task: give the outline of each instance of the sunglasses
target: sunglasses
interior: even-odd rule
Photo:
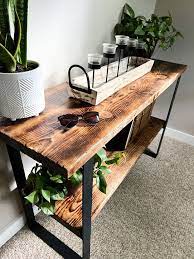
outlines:
[[[83,121],[88,124],[90,125],[94,125],[98,123],[100,119],[99,117],[99,113],[94,111],[92,112],[87,112],[82,115],[68,114],[63,115],[58,117],[58,119],[61,125],[67,128],[71,128],[75,126],[79,121]]]

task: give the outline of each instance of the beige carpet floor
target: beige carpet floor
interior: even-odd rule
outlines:
[[[178,259],[194,258],[194,147],[178,142],[166,137],[159,157],[155,160],[144,155],[140,159],[132,171],[113,196],[93,225],[92,246],[92,254],[91,258],[124,259],[165,259],[169,258]],[[48,259],[57,259],[62,258],[40,240],[25,227],[0,249],[0,259],[29,259],[33,258]],[[81,242],[72,234],[52,219],[46,217],[40,213],[37,217],[38,221],[77,251],[81,251]]]

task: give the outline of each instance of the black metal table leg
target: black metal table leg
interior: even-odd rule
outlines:
[[[166,129],[170,116],[174,102],[176,95],[179,85],[181,77],[181,75],[177,80],[177,82],[175,86],[174,92],[172,97],[169,109],[167,115],[163,128],[162,134],[160,139],[158,147],[156,152],[153,151],[147,148],[144,152],[144,154],[148,155],[154,158],[156,158],[158,155],[160,151],[161,146],[164,136]]]
[[[79,255],[61,241],[51,233],[45,229],[45,228],[35,221],[35,218],[31,204],[25,202],[24,196],[22,191],[26,184],[26,179],[20,152],[14,148],[8,145],[7,144],[7,148],[14,175],[21,200],[23,205],[24,211],[26,218],[27,224],[30,230],[37,236],[43,240],[46,244],[52,248],[63,257],[67,259],[77,259],[81,258]]]
[[[94,160],[92,157],[84,166],[83,179],[82,198],[82,229],[83,249],[83,258],[85,259],[89,259],[90,257],[90,253],[91,233],[91,229],[92,203],[92,199],[93,179],[93,174]]]
[[[23,192],[22,191],[26,184],[26,179],[22,161],[21,156],[19,151],[12,147],[8,145],[7,144],[7,148],[10,160],[15,178],[18,190],[22,203],[26,217],[27,223],[30,229],[35,222],[35,218],[31,204],[26,204],[25,200],[23,196]]]

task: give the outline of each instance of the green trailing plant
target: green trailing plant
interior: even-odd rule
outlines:
[[[123,8],[120,22],[114,27],[114,34],[117,35],[121,34],[134,38],[140,39],[145,42],[145,47],[147,52],[147,56],[150,58],[157,45],[160,49],[166,50],[171,47],[172,47],[178,37],[183,37],[181,33],[174,27],[172,17],[170,13],[166,16],[158,16],[153,13],[149,19],[147,19],[143,16],[136,16],[134,11],[130,5],[125,4]]]
[[[28,0],[0,0],[0,67],[1,71],[5,72],[9,72],[24,71],[28,69],[27,56],[27,28],[28,6]]]
[[[46,215],[54,215],[55,201],[59,200],[63,200],[67,195],[68,193],[66,185],[66,178],[62,175],[58,174],[55,172],[48,171],[47,168],[43,167],[42,165],[36,164],[37,165],[32,168],[31,172],[28,177],[26,187],[24,191],[24,194],[28,194],[25,198],[27,201],[38,206]]]
[[[55,202],[59,200],[63,200],[68,194],[70,189],[74,188],[78,186],[82,183],[82,178],[83,168],[81,168],[76,172],[67,180],[64,175],[59,174],[56,172],[52,172],[47,169],[41,165],[37,164],[32,169],[30,174],[28,177],[26,187],[24,191],[25,198],[27,202],[37,205],[46,215],[53,215],[55,210]],[[106,175],[111,173],[110,165],[114,164],[118,164],[121,158],[124,157],[124,153],[122,152],[115,153],[113,157],[108,158],[104,149],[101,149],[94,157],[94,162],[93,177],[95,178],[98,189],[102,192],[106,194],[107,183],[106,182]]]
[[[124,153],[122,152],[115,153],[113,157],[108,158],[106,153],[105,149],[101,149],[94,157],[94,162],[93,177],[95,178],[98,189],[102,192],[106,194],[107,183],[106,182],[106,175],[111,174],[111,172],[110,165],[114,164],[118,164],[122,157],[124,157]],[[70,181],[73,187],[75,187],[79,185],[82,181],[82,168],[79,170],[71,176]]]

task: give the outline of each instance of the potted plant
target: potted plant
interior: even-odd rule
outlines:
[[[171,47],[172,47],[178,37],[183,37],[181,33],[173,26],[173,22],[172,17],[170,13],[166,16],[158,16],[153,13],[149,19],[147,19],[143,16],[136,16],[134,11],[130,5],[125,4],[122,11],[120,23],[119,21],[114,28],[114,35],[125,35],[139,40],[145,42],[145,46],[147,57],[151,57],[157,45],[160,49],[166,50]]]
[[[27,184],[23,192],[26,200],[30,203],[37,206],[47,215],[53,215],[55,211],[55,202],[59,200],[64,200],[66,196],[70,195],[73,192],[79,187],[82,182],[82,178],[83,168],[81,168],[76,172],[68,179],[63,175],[59,174],[56,172],[50,171],[42,165],[36,164],[32,169],[29,175],[27,180]],[[107,157],[105,149],[101,149],[94,157],[94,161],[93,176],[96,182],[96,185],[100,191],[106,194],[107,184],[106,179],[106,175],[111,174],[111,169],[109,165],[118,164],[122,157],[126,157],[123,152],[119,152],[115,153],[112,157]]]
[[[11,119],[12,120],[31,117],[37,115],[44,110],[45,105],[44,90],[41,82],[40,65],[36,62],[27,60],[27,28],[28,6],[28,0],[0,0],[0,115]]]

